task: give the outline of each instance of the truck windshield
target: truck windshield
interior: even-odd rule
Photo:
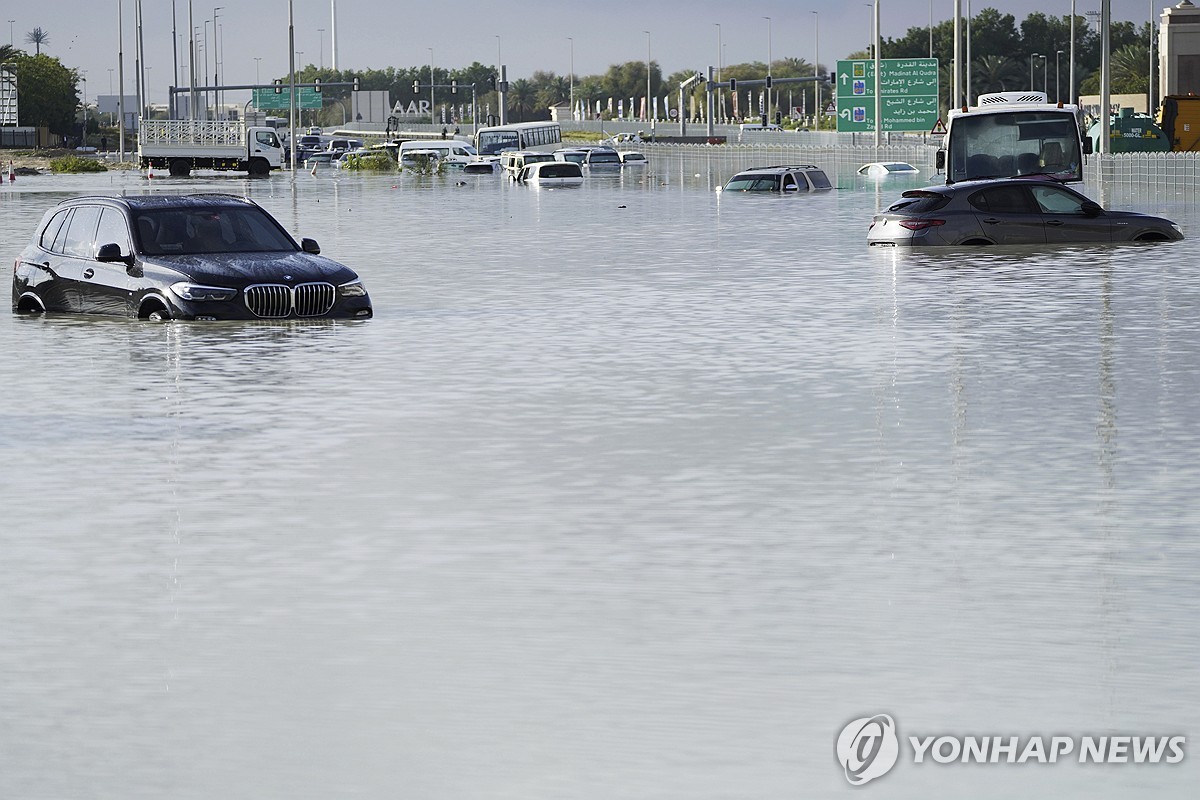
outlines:
[[[1082,159],[1079,133],[1074,113],[1070,111],[1042,111],[1009,111],[958,116],[953,119],[948,144],[947,182],[1035,174],[1045,174],[1064,182],[1082,181]]]

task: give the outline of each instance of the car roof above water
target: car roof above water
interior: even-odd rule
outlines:
[[[142,195],[88,195],[69,198],[60,202],[57,206],[62,206],[80,203],[111,202],[116,205],[121,205],[133,210],[167,208],[225,206],[252,206],[257,204],[245,197],[236,195],[217,193],[177,194],[156,194]]]

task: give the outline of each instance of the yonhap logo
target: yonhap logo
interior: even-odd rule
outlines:
[[[843,728],[837,740],[836,749],[838,759],[843,768],[847,781],[853,785],[862,785],[887,773],[896,763],[899,751],[899,744],[895,721],[885,713],[873,716],[855,719]]]
[[[1139,735],[1120,733],[1101,735],[1001,735],[919,734],[907,736],[904,760],[917,765],[946,765],[963,764],[1000,765],[1053,764],[1074,761],[1080,764],[1098,764],[1163,765],[1168,768],[1185,760],[1187,736],[1178,734],[1162,735]],[[836,756],[850,785],[860,786],[888,773],[900,758],[901,744],[894,719],[885,713],[851,720],[839,733],[836,743]]]

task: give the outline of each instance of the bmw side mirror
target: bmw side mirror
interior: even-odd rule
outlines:
[[[1103,211],[1102,207],[1095,202],[1090,200],[1082,203],[1080,207],[1084,215],[1090,217],[1095,217],[1101,215]]]
[[[1091,137],[1084,137],[1082,140],[1082,153],[1085,155],[1089,155],[1093,154],[1093,145]]]
[[[100,246],[96,253],[96,260],[100,262],[111,263],[118,262],[132,265],[133,261],[132,255],[127,256],[122,254],[120,245],[113,243],[107,243]]]
[[[321,250],[318,243],[314,239],[308,238],[303,238],[301,241],[301,248],[304,252],[316,255],[316,254],[320,254]]]

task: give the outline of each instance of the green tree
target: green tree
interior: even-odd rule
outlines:
[[[78,73],[63,66],[59,59],[44,55],[31,56],[22,54],[13,59],[16,66],[20,119],[23,125],[46,126],[52,133],[65,135],[73,133],[76,112],[80,99],[75,90],[79,79]]]
[[[40,45],[49,43],[49,36],[48,32],[39,27],[35,27],[34,30],[26,34],[25,42],[36,46],[36,54],[40,56]]]
[[[0,45],[0,63],[7,63],[13,61],[18,55],[24,55],[24,52],[9,45]]]
[[[1020,63],[1003,55],[989,54],[973,60],[972,67],[972,96],[990,92],[1014,91],[1025,88],[1028,82],[1028,77]]]
[[[510,83],[507,101],[513,113],[513,122],[529,121],[533,119],[533,113],[535,105],[536,95],[533,85],[528,79],[518,79]]]

